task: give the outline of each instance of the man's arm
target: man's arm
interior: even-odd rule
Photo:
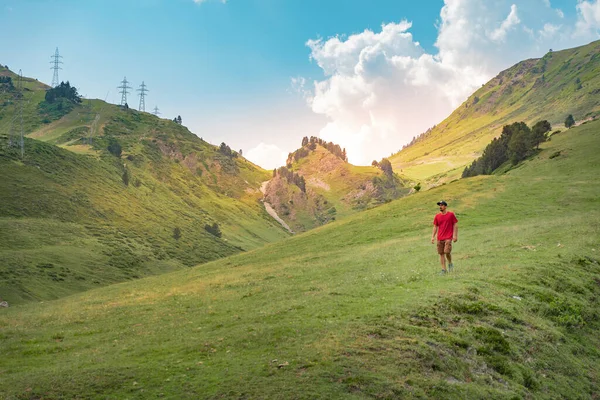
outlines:
[[[458,239],[458,227],[456,222],[453,229],[453,240],[455,243]]]
[[[435,240],[435,236],[436,236],[438,230],[438,226],[434,224],[433,229],[431,240],[432,245],[433,244]]]

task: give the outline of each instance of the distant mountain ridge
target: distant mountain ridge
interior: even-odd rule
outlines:
[[[458,178],[465,166],[478,156],[492,139],[499,136],[504,125],[522,121],[531,126],[541,120],[548,120],[554,128],[564,128],[564,120],[570,113],[579,121],[600,116],[600,40],[584,46],[560,51],[550,51],[543,58],[525,60],[500,73],[474,93],[446,119],[415,139],[413,144],[393,155],[390,159],[395,169],[415,180],[426,181],[433,185]]]
[[[8,87],[16,85],[16,75],[3,67],[0,76],[12,78],[0,88],[0,186],[0,229],[6,237],[0,249],[0,298],[13,303],[54,298],[89,288],[193,265],[254,248],[285,238],[290,235],[267,214],[261,203],[260,186],[271,174],[242,157],[226,145],[213,146],[192,133],[182,125],[150,114],[120,107],[97,100],[86,100],[63,109],[44,100],[48,86],[24,77],[21,91]],[[10,139],[20,135],[21,126],[26,136],[23,158],[15,141],[9,146]],[[18,110],[23,106],[23,124]]]

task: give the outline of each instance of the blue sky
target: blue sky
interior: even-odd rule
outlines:
[[[413,136],[448,115],[473,89],[500,71],[523,58],[541,56],[549,47],[562,48],[586,43],[597,38],[600,19],[598,0],[581,2],[562,0],[497,1],[493,7],[477,0],[415,1],[369,0],[206,0],[198,3],[193,0],[0,0],[0,27],[11,38],[2,45],[0,63],[46,82],[51,83],[50,57],[58,46],[64,62],[60,77],[75,84],[83,95],[119,103],[118,84],[125,75],[135,89],[144,80],[150,91],[146,100],[147,111],[157,105],[165,118],[180,115],[190,130],[214,144],[224,141],[268,169],[281,164],[281,157],[299,146],[302,136],[316,135],[348,147],[351,161],[364,164],[395,151]],[[398,115],[394,110],[410,103],[436,105],[435,113]],[[364,54],[379,54],[379,64],[365,61]],[[127,102],[136,109],[139,99],[133,93]],[[440,86],[444,97],[426,97]],[[458,71],[473,68],[467,78]],[[473,40],[460,41],[473,33]],[[409,60],[411,66],[398,60]]]

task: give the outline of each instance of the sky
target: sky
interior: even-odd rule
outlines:
[[[69,80],[83,96],[120,103],[119,85],[125,76],[133,88],[127,103],[137,110],[139,101],[135,91],[143,81],[147,85],[146,112],[158,107],[163,118],[182,117],[183,124],[205,140],[218,146],[222,141],[265,169],[282,166],[288,153],[300,147],[303,136],[317,136],[346,148],[351,164],[366,165],[394,153],[415,136],[443,120],[475,90],[503,70],[524,59],[543,56],[549,49],[557,50],[583,45],[600,38],[600,0],[419,0],[117,0],[0,0],[0,25],[5,39],[0,47],[0,63],[49,84],[52,80],[51,57],[58,46],[63,61],[60,80]]]

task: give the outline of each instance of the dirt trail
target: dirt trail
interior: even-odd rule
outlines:
[[[286,223],[286,222],[281,219],[271,205],[263,199],[263,203],[268,214],[270,215],[279,223],[286,229],[291,233],[294,234],[294,233],[291,229]],[[261,184],[261,188],[260,189],[263,194],[263,197],[266,193],[266,188],[268,184],[271,181],[266,181]]]
[[[573,126],[574,127],[584,124],[586,122],[587,122],[595,120],[595,116],[591,117],[589,117],[583,120],[578,121],[577,120]]]

